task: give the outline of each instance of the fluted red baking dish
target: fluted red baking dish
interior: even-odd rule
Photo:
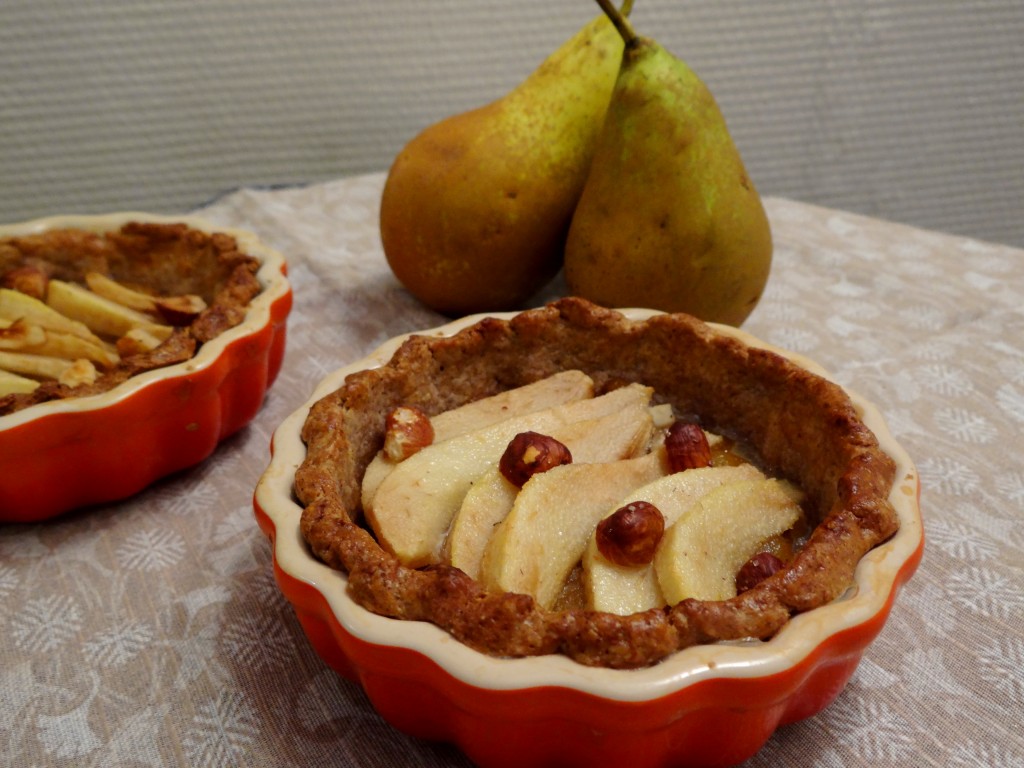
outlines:
[[[918,475],[911,460],[890,434],[878,410],[856,394],[849,393],[860,415],[898,467],[890,498],[901,525],[895,536],[866,554],[857,566],[854,584],[836,601],[795,616],[770,641],[750,640],[689,647],[648,668],[625,670],[588,667],[557,655],[513,659],[492,657],[466,647],[432,624],[385,618],[365,610],[348,595],[346,575],[313,558],[298,529],[302,511],[293,494],[294,474],[306,454],[300,431],[313,402],[338,388],[349,373],[383,364],[403,341],[392,339],[367,358],[327,376],[305,404],[282,423],[274,434],[272,461],[256,489],[254,500],[257,522],[273,543],[274,570],[279,586],[292,605],[311,643],[329,666],[362,685],[374,707],[396,728],[420,738],[453,742],[478,764],[489,768],[535,766],[666,768],[670,767],[707,768],[736,765],[756,753],[778,727],[815,715],[836,698],[886,621],[898,593],[917,568],[923,548]],[[477,315],[421,334],[449,335],[481,319]],[[768,346],[742,331],[713,325],[719,333],[734,335],[752,346]],[[819,365],[783,351],[794,362],[825,376]],[[650,317],[649,310],[623,310],[631,319]]]
[[[42,402],[0,417],[0,522],[25,522],[42,520],[76,508],[129,497],[159,478],[201,462],[211,454],[219,443],[254,418],[281,366],[292,299],[284,257],[248,232],[222,228],[193,217],[165,217],[128,212],[96,216],[60,216],[0,227],[0,237],[19,236],[67,227],[100,232],[116,229],[126,222],[182,223],[204,232],[223,232],[236,238],[241,250],[258,259],[260,292],[251,301],[242,322],[201,345],[192,360],[142,373],[101,394]]]

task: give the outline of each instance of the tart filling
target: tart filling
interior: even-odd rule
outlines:
[[[413,337],[384,366],[350,376],[342,387],[313,406],[302,433],[309,453],[296,475],[295,491],[304,508],[301,531],[317,558],[347,573],[352,597],[366,609],[392,618],[431,621],[474,649],[500,657],[562,653],[586,665],[628,668],[653,664],[683,647],[720,640],[771,637],[794,613],[811,609],[838,597],[851,583],[855,566],[864,553],[893,534],[899,524],[887,500],[895,468],[839,387],[772,352],[751,347],[684,315],[660,315],[638,323],[578,299],[565,299],[544,308],[521,313],[509,321],[486,319],[449,338]],[[401,405],[431,416],[565,371],[582,371],[601,393],[634,381],[652,389],[657,400],[669,403],[680,417],[751,448],[762,468],[800,488],[811,532],[802,548],[781,568],[734,597],[716,600],[683,599],[675,604],[624,615],[560,605],[546,607],[526,593],[491,590],[459,569],[443,563],[406,564],[380,544],[365,522],[361,488],[367,468],[384,445],[388,415]]]
[[[79,229],[54,229],[35,234],[0,238],[0,384],[0,416],[46,401],[101,393],[142,372],[187,361],[193,357],[201,345],[242,322],[250,302],[262,290],[256,275],[261,261],[240,251],[236,240],[228,234],[202,232],[183,223],[128,222],[116,230],[100,233]]]

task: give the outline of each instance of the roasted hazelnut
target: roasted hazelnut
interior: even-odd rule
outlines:
[[[49,281],[49,277],[43,270],[33,266],[21,266],[5,272],[0,280],[0,286],[18,291],[45,302]]]
[[[499,471],[510,483],[520,488],[535,474],[547,471],[555,467],[572,462],[571,452],[567,446],[552,437],[531,431],[517,434],[509,443],[499,462]]]
[[[175,296],[158,298],[154,300],[155,306],[157,311],[164,321],[175,327],[183,327],[190,324],[207,308],[207,304],[201,297],[194,295]]]
[[[385,425],[384,453],[391,460],[399,462],[413,455],[434,442],[435,435],[433,426],[428,416],[413,406],[398,406],[387,415]]]
[[[690,423],[676,421],[670,426],[665,439],[665,446],[670,468],[673,473],[696,468],[711,466],[711,452],[707,437],[699,425]]]
[[[638,566],[648,564],[652,561],[665,530],[664,516],[657,507],[647,501],[636,501],[622,507],[599,523],[596,530],[596,543],[601,554],[610,561],[616,564],[626,566]]]
[[[766,579],[783,567],[783,562],[774,554],[764,551],[756,554],[747,561],[738,571],[735,580],[737,594],[747,591]]]

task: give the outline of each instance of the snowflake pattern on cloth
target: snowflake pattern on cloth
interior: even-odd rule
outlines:
[[[47,523],[0,527],[0,766],[239,766],[470,766],[455,748],[408,738],[380,720],[357,685],[339,677],[319,660],[274,581],[269,545],[253,520],[251,495],[267,461],[274,426],[301,404],[324,375],[363,356],[388,338],[446,320],[419,305],[392,277],[381,252],[376,218],[382,173],[302,188],[236,191],[197,213],[217,223],[251,229],[286,255],[295,298],[284,365],[257,418],[201,465],[164,479],[128,501],[71,514]],[[889,621],[838,700],[817,716],[779,730],[745,768],[789,766],[973,766],[1024,768],[1024,440],[1024,251],[925,231],[771,197],[766,202],[775,238],[775,262],[765,295],[744,328],[770,343],[808,355],[881,408],[897,438],[919,465],[927,544],[920,570],[898,599]],[[540,298],[554,298],[565,288],[557,279]]]

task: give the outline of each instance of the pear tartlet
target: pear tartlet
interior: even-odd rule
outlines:
[[[200,346],[242,322],[250,302],[262,289],[256,276],[261,261],[241,250],[236,239],[227,233],[205,232],[181,222],[129,221],[105,233],[69,227],[0,238],[0,347],[4,347],[10,364],[19,368],[12,373],[30,375],[39,383],[0,395],[0,416],[46,401],[93,395],[112,389],[132,376],[192,359]],[[38,335],[39,343],[14,344],[15,335],[27,336],[30,331]]]
[[[386,617],[432,622],[472,649],[500,657],[562,654],[584,665],[623,669],[650,666],[681,649],[703,643],[774,636],[793,615],[824,605],[847,591],[861,556],[896,533],[900,523],[889,500],[896,469],[842,388],[771,351],[750,346],[686,315],[655,315],[640,322],[574,297],[506,319],[485,318],[449,337],[412,336],[385,365],[348,376],[341,387],[312,406],[301,433],[308,453],[295,475],[294,490],[303,509],[300,531],[315,557],[346,574],[350,595],[367,610]],[[721,600],[684,599],[672,606],[623,615],[577,609],[544,608],[530,595],[489,590],[458,568],[442,564],[409,567],[382,547],[362,518],[361,485],[365,471],[384,444],[387,415],[401,405],[432,415],[567,371],[582,370],[602,392],[632,381],[652,388],[658,401],[670,404],[679,416],[746,446],[762,469],[799,487],[812,531],[799,551],[781,569],[735,597]]]
[[[292,298],[285,258],[250,231],[219,226],[194,216],[162,216],[136,211],[93,215],[60,215],[0,226],[0,467],[0,522],[34,522],[83,507],[128,498],[156,480],[205,460],[225,438],[239,430],[257,414],[282,365]]]

